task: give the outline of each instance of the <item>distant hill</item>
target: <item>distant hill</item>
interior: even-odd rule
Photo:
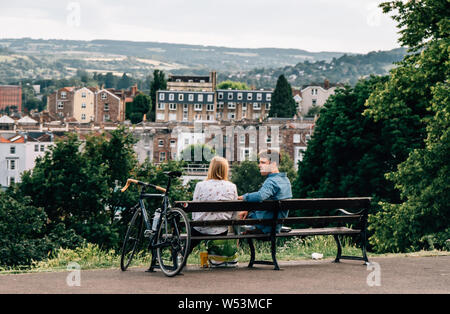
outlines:
[[[332,82],[348,81],[354,83],[358,76],[370,74],[384,74],[392,65],[392,61],[399,61],[405,50],[397,50],[370,53],[366,55],[345,54],[344,52],[309,52],[305,50],[268,48],[253,49],[146,42],[103,40],[84,41],[62,40],[50,40],[24,38],[20,39],[0,39],[0,82],[5,83],[22,79],[65,78],[75,75],[77,69],[100,73],[112,72],[118,76],[125,72],[137,79],[143,79],[152,73],[154,69],[160,69],[172,74],[206,74],[213,70],[219,72],[219,78],[242,80],[257,87],[275,87],[274,80],[282,72],[290,77],[291,84],[303,84],[315,80],[322,81],[325,76]]]

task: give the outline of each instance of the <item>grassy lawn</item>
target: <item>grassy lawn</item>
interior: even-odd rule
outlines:
[[[89,244],[85,247],[73,250],[61,249],[52,254],[45,260],[37,262],[33,262],[32,265],[26,267],[4,268],[0,267],[0,274],[28,273],[33,272],[43,272],[66,271],[68,263],[75,262],[80,265],[82,270],[97,269],[120,268],[120,253],[113,250],[106,251],[101,249],[96,245]],[[277,258],[280,261],[287,261],[312,259],[311,253],[322,253],[324,259],[331,258],[335,258],[337,250],[335,241],[332,236],[314,236],[316,237],[281,239],[278,239]],[[375,257],[408,256],[425,256],[450,255],[449,251],[423,251],[412,253],[382,254],[377,254],[368,252],[368,257]],[[271,261],[270,242],[254,241],[257,260],[266,260]],[[343,249],[342,255],[347,255],[362,256],[361,249],[350,242],[347,238],[342,241]],[[143,252],[136,255],[130,267],[148,267],[150,262],[150,257],[148,253]],[[250,251],[246,242],[241,241],[238,250],[238,261],[245,265],[250,259]],[[188,265],[200,265],[199,252],[207,250],[204,242],[194,249],[188,260]]]

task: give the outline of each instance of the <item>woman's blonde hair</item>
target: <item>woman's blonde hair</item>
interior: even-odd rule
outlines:
[[[211,161],[209,167],[207,178],[207,180],[215,179],[216,180],[224,180],[228,181],[228,172],[229,168],[228,161],[224,158],[219,156],[215,156]]]

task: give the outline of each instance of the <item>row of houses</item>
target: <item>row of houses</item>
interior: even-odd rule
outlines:
[[[133,86],[128,90],[100,89],[96,87],[84,87],[80,88],[70,87],[65,87],[58,90],[54,93],[48,96],[47,101],[47,110],[50,116],[55,120],[62,120],[83,123],[88,123],[121,122],[125,120],[125,107],[127,102],[132,102],[134,98],[138,93],[137,86]]]
[[[314,120],[270,119],[264,122],[232,121],[226,121],[211,123],[204,123],[192,122],[181,125],[177,123],[155,123],[143,122],[130,128],[138,141],[134,147],[139,161],[143,162],[147,159],[154,163],[162,163],[172,160],[185,160],[189,163],[195,164],[196,160],[190,160],[183,155],[183,151],[191,145],[200,144],[205,144],[215,149],[216,153],[227,158],[232,166],[245,160],[255,160],[257,154],[260,150],[270,147],[280,149],[287,152],[296,165],[301,160],[314,128]],[[0,132],[0,185],[6,187],[19,181],[23,172],[34,168],[36,158],[45,154],[60,136],[64,138],[65,131],[46,131]],[[78,132],[82,140],[86,134],[100,134],[106,130],[86,128],[69,129],[69,132]]]

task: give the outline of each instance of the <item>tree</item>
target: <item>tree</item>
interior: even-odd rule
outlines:
[[[216,153],[214,149],[207,145],[203,144],[192,144],[183,149],[183,150],[180,154],[180,158],[185,161],[192,164],[209,164],[210,160],[214,157]]]
[[[127,89],[133,84],[133,80],[125,73],[123,73],[122,77],[118,80],[117,85],[117,89]]]
[[[150,88],[150,92],[151,104],[153,105],[151,109],[151,113],[149,119],[151,121],[155,121],[156,115],[156,103],[157,101],[156,96],[156,92],[159,90],[163,90],[167,89],[167,81],[166,81],[164,72],[159,70],[154,70],[153,76],[153,80],[151,81]]]
[[[292,94],[292,89],[290,85],[284,76],[285,75],[280,75],[277,81],[276,87],[272,96],[271,105],[269,113],[269,117],[292,118],[297,112],[296,104]]]
[[[126,118],[132,120],[130,121],[134,124],[141,122],[143,119],[143,115],[145,114],[149,115],[151,111],[151,99],[150,97],[146,95],[141,93],[135,97],[131,103],[127,103],[126,110]]]
[[[246,193],[258,191],[264,181],[264,177],[261,176],[259,168],[258,163],[254,161],[250,161],[246,160],[238,164],[233,165],[231,180],[237,187],[238,195],[242,195]]]
[[[112,72],[108,72],[104,78],[105,89],[106,88],[114,88],[116,87],[117,77],[113,75],[113,73]]]
[[[242,82],[238,82],[227,80],[222,82],[217,85],[217,89],[223,89],[242,90],[250,90],[250,89],[247,84],[246,84]]]
[[[442,248],[445,239],[450,238],[448,204],[450,187],[448,179],[449,173],[448,165],[449,147],[448,131],[450,127],[448,114],[449,92],[449,65],[450,33],[449,22],[450,7],[447,0],[402,1],[393,1],[381,4],[384,12],[392,12],[394,20],[398,22],[401,36],[400,41],[404,46],[408,46],[410,54],[405,57],[398,67],[392,70],[389,80],[368,98],[366,114],[375,120],[391,125],[393,141],[390,146],[393,156],[400,156],[398,169],[394,169],[386,176],[401,191],[402,203],[383,202],[381,212],[369,218],[369,225],[375,232],[370,241],[378,251],[407,251],[433,247]]]

